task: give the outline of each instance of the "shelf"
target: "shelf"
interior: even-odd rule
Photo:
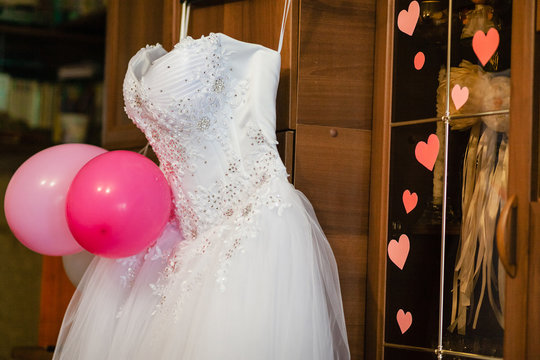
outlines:
[[[0,34],[7,36],[14,36],[39,39],[46,39],[63,40],[83,42],[93,44],[104,44],[105,39],[104,36],[105,31],[106,11],[103,9],[54,27],[21,25],[6,23],[0,23]]]
[[[0,54],[0,71],[6,72],[16,77],[35,78],[51,81],[57,78],[57,70],[60,66],[77,63],[84,61],[89,61],[99,64],[103,64],[105,48],[105,35],[106,12],[104,8],[100,10],[54,27],[21,25],[10,23],[0,23],[0,39],[3,44]]]

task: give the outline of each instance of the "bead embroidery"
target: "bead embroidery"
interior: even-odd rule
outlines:
[[[139,80],[133,75],[126,78],[124,85],[125,110],[134,123],[144,132],[160,161],[160,166],[173,189],[175,212],[186,239],[177,246],[168,257],[168,263],[158,281],[150,286],[155,294],[161,297],[158,308],[179,310],[183,301],[182,297],[195,289],[202,275],[191,273],[190,267],[196,262],[208,263],[213,256],[219,257],[219,265],[215,274],[219,290],[225,291],[228,270],[235,256],[244,250],[243,244],[256,236],[257,232],[253,218],[260,208],[276,209],[279,214],[290,205],[283,202],[278,194],[273,194],[268,191],[273,180],[287,176],[274,144],[267,141],[257,123],[257,119],[251,119],[244,126],[248,129],[246,142],[252,147],[249,154],[240,154],[233,144],[235,109],[246,101],[249,85],[247,81],[234,81],[230,75],[233,69],[224,66],[227,55],[221,46],[219,37],[213,34],[198,40],[187,38],[174,47],[179,57],[184,52],[194,52],[205,59],[184,79],[185,86],[196,89],[186,98],[170,98],[166,107],[155,105],[144,77]],[[206,168],[224,171],[211,184],[188,187],[186,183],[194,183],[199,175],[207,173]],[[172,298],[166,294],[174,288],[181,288],[183,296]],[[218,158],[228,166],[222,169],[216,162]],[[159,90],[160,96],[167,96],[166,91]],[[157,254],[160,249],[155,249],[152,254]],[[183,276],[171,276],[180,272]],[[205,268],[199,264],[195,268]]]

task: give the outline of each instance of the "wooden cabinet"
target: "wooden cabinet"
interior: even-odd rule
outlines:
[[[114,149],[142,147],[146,143],[143,135],[127,117],[124,111],[122,90],[123,82],[129,59],[141,48],[149,44],[161,43],[170,48],[172,40],[170,36],[173,32],[171,28],[164,29],[164,24],[170,24],[170,20],[164,21],[172,16],[170,9],[166,4],[172,2],[165,0],[152,1],[120,0],[108,1],[106,48],[104,119],[102,141],[105,148]]]
[[[279,149],[289,174],[294,175],[295,184],[311,201],[334,250],[340,271],[349,340],[353,359],[364,358],[364,337],[366,290],[369,188],[375,25],[375,0],[338,0],[308,1],[294,0],[287,23],[282,54],[281,78],[277,98],[277,133]],[[135,148],[144,146],[145,140],[123,113],[122,83],[129,58],[143,45],[161,42],[168,49],[178,41],[179,17],[179,3],[175,0],[162,0],[155,2],[144,2],[132,0],[111,0],[109,4],[106,81],[107,87],[106,117],[103,138],[107,148]],[[285,0],[213,1],[211,6],[192,6],[188,35],[198,38],[211,32],[222,32],[237,39],[277,49]]]
[[[371,146],[372,106],[375,27],[375,1],[322,0],[324,1],[299,1],[299,24],[296,145],[295,150],[295,186],[309,198],[332,247],[338,264],[350,350],[352,359],[365,359],[364,348],[365,336],[371,332],[365,325],[366,286],[368,259],[366,255],[368,243],[370,150]]]
[[[538,141],[537,88],[535,84],[535,55],[538,59],[538,50],[535,46],[536,11],[534,2],[513,1],[511,8],[511,39],[504,40],[504,27],[499,28],[501,39],[499,46],[501,59],[504,55],[502,47],[511,43],[506,49],[511,65],[509,112],[502,111],[498,114],[509,114],[508,147],[509,154],[508,185],[503,192],[517,198],[516,207],[507,226],[509,244],[500,246],[502,253],[506,248],[509,268],[515,263],[515,276],[504,276],[506,282],[504,294],[504,345],[487,343],[488,337],[477,341],[478,348],[460,349],[463,344],[468,344],[467,335],[458,337],[461,345],[454,343],[448,331],[448,307],[451,302],[452,277],[446,274],[454,265],[449,259],[453,244],[451,237],[457,238],[460,233],[461,215],[455,216],[455,230],[452,229],[451,187],[460,188],[447,182],[442,214],[425,206],[424,214],[413,220],[414,212],[404,221],[395,221],[396,208],[404,213],[401,194],[393,190],[398,183],[408,187],[407,179],[413,177],[418,184],[424,182],[418,174],[426,169],[409,167],[406,176],[393,177],[406,152],[414,162],[415,146],[420,140],[417,134],[425,135],[424,142],[430,133],[442,134],[436,130],[453,121],[454,110],[436,114],[435,99],[438,79],[422,87],[420,78],[429,71],[439,75],[439,68],[430,69],[436,52],[426,53],[426,68],[421,71],[413,68],[413,55],[428,46],[418,29],[413,36],[400,33],[396,25],[399,12],[409,8],[410,1],[378,1],[375,65],[374,113],[372,147],[370,218],[367,311],[366,359],[417,358],[434,359],[436,353],[441,358],[478,358],[532,359],[538,357],[538,344],[535,339],[538,323],[538,241],[538,171],[537,167]],[[426,288],[424,299],[430,299],[412,317],[412,321],[399,331],[399,320],[392,303],[396,290],[388,287],[398,270],[388,257],[389,242],[395,234],[404,231],[400,225],[409,230],[411,251],[425,251],[426,261],[412,281],[418,282],[431,272],[440,273],[440,281],[434,294]],[[447,127],[440,142],[447,169],[445,177],[459,180],[460,159],[452,149],[459,145],[461,135]],[[437,245],[439,253],[429,253],[413,223],[425,221],[428,215],[438,219],[439,235],[424,227],[422,236],[429,233]],[[428,345],[417,345],[409,336],[415,325],[423,320],[436,324],[426,326],[423,340]],[[411,109],[419,113],[426,104],[431,105],[421,117],[404,113],[397,101],[404,101],[402,109]],[[407,296],[412,296],[403,282],[390,284],[402,289],[400,301],[407,303]],[[464,36],[448,36],[444,30],[442,36],[434,40],[444,43],[447,38],[459,43]],[[458,1],[449,1],[455,5],[451,24],[460,26],[457,14]],[[452,46],[447,46],[451,67],[462,66],[453,62]],[[476,114],[468,110],[461,118],[489,116]],[[440,268],[429,269],[432,257]],[[407,68],[396,74],[396,67],[403,63]],[[424,129],[406,132],[408,126]],[[401,139],[402,149],[397,152],[396,147]],[[431,307],[435,302],[435,312],[430,316]],[[494,344],[492,355],[485,353]],[[411,115],[400,125],[401,117]],[[453,210],[461,211],[459,202]],[[418,199],[418,207],[425,205]],[[428,35],[435,36],[432,28]],[[393,339],[403,339],[399,344]],[[489,332],[500,325],[493,325]],[[486,90],[484,97],[491,94]],[[482,347],[482,353],[475,352]]]
[[[362,359],[364,353],[366,285],[368,223],[369,177],[371,136],[370,131],[350,128],[338,128],[327,126],[298,124],[297,129],[295,175],[295,186],[306,195],[314,207],[317,217],[334,252],[338,267],[350,349],[353,359]]]

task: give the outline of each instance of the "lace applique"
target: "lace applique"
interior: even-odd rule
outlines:
[[[244,125],[247,131],[248,154],[241,154],[234,145],[237,140],[233,138],[234,131],[235,110],[246,101],[249,85],[247,81],[234,81],[231,75],[232,69],[225,66],[227,56],[216,34],[197,40],[186,38],[172,51],[192,51],[204,59],[184,80],[187,86],[194,89],[187,98],[170,98],[167,106],[155,106],[144,80],[126,77],[124,92],[127,114],[145,134],[160,161],[160,166],[173,190],[175,211],[185,238],[168,257],[167,265],[157,282],[151,285],[153,293],[162,298],[157,309],[167,309],[174,312],[181,308],[184,298],[198,287],[202,274],[193,273],[191,269],[215,269],[216,283],[221,290],[225,291],[228,270],[235,257],[243,252],[246,243],[258,233],[253,217],[262,208],[273,209],[280,214],[290,205],[283,202],[279,195],[272,193],[272,181],[286,179],[287,175],[274,144],[265,139],[256,119],[251,119]],[[223,171],[211,182],[201,185],[186,186],[187,182],[194,184],[195,178],[217,171]],[[216,266],[215,257],[219,259]]]
[[[118,259],[117,258],[116,262],[126,269],[125,270],[124,275],[120,275],[121,286],[124,288],[131,287],[136,276],[140,268],[141,264],[141,255],[135,255],[130,257]]]

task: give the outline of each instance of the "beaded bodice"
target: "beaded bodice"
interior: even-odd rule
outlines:
[[[226,222],[238,223],[247,219],[261,206],[283,207],[279,194],[269,191],[271,181],[286,181],[287,175],[277,153],[275,134],[275,100],[279,78],[280,66],[280,54],[262,46],[238,41],[222,34],[213,34],[196,40],[185,38],[168,53],[159,44],[141,49],[130,61],[124,83],[125,111],[145,135],[159,159],[161,168],[169,182],[173,191],[176,216],[187,239],[193,239],[210,228]]]

